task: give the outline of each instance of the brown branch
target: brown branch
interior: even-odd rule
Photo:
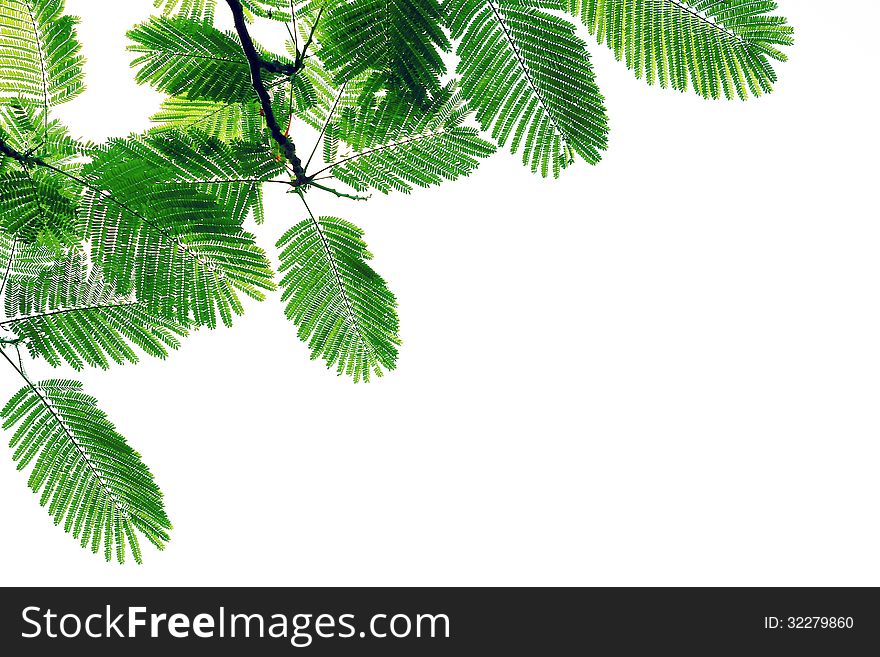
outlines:
[[[272,136],[291,165],[297,185],[303,185],[309,181],[300,159],[296,155],[295,145],[283,131],[279,124],[274,112],[271,98],[262,78],[262,70],[287,73],[287,70],[278,70],[277,62],[266,62],[259,53],[249,32],[245,18],[243,6],[239,0],[226,0],[232,13],[236,31],[241,42],[244,53],[249,63],[253,87],[259,99],[267,125]],[[290,68],[290,74],[296,73],[295,66]]]

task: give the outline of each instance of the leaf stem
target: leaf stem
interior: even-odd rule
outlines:
[[[17,237],[13,237],[12,245],[10,250],[10,254],[2,281],[0,284],[0,301],[2,301],[3,295],[8,278],[9,277],[14,259],[18,241]]]
[[[342,84],[333,104],[323,125],[320,133],[317,139],[313,149],[306,163],[305,168],[307,170],[324,136],[336,110],[347,85],[347,81]]]
[[[317,14],[315,20],[310,29],[309,35],[302,49],[297,54],[296,62],[297,70],[301,69],[304,63],[308,49],[312,42],[316,29],[324,10],[324,6],[321,6]]]
[[[331,193],[340,198],[346,198],[358,201],[365,201],[369,199],[369,196],[359,196],[342,192],[330,187],[317,183],[313,180],[310,180],[309,186]]]

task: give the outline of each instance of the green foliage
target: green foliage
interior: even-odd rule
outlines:
[[[150,119],[158,125],[156,130],[173,129],[189,130],[196,129],[223,142],[246,141],[262,141],[263,120],[259,113],[259,108],[255,102],[237,103],[227,103],[195,99],[191,99],[185,96],[172,96],[163,102],[161,110]]]
[[[121,157],[125,163],[116,162],[105,167],[103,158],[97,167],[111,170],[124,169],[127,176],[145,187],[160,190],[164,188],[193,189],[213,198],[232,222],[241,225],[252,211],[260,223],[263,215],[262,184],[278,176],[284,169],[270,149],[264,145],[239,142],[226,143],[196,129],[185,131],[174,130],[163,131],[116,143],[112,157]]]
[[[173,95],[184,94],[191,100],[205,100],[223,102],[242,102],[254,99],[248,62],[236,37],[216,29],[209,23],[182,17],[154,17],[129,31],[129,37],[133,41],[128,50],[139,54],[131,65],[139,68],[135,79],[140,83],[149,83],[159,90]]]
[[[237,292],[259,299],[264,298],[263,291],[274,289],[272,270],[264,252],[254,242],[254,236],[242,230],[239,222],[228,215],[215,197],[199,191],[194,185],[181,183],[150,184],[154,163],[143,155],[144,140],[112,140],[86,168],[85,173],[93,181],[87,191],[82,207],[87,235],[91,239],[93,259],[103,267],[107,280],[122,294],[135,293],[151,311],[183,324],[216,327],[218,314],[225,325],[231,325],[233,315],[244,312]]]
[[[340,374],[351,376],[356,381],[368,381],[372,374],[382,377],[383,369],[395,368],[400,341],[398,337],[399,322],[396,311],[396,300],[384,281],[367,263],[372,257],[363,240],[363,231],[350,223],[334,217],[313,217],[299,223],[284,234],[277,245],[280,250],[282,299],[286,304],[286,316],[297,325],[300,339],[308,343],[313,359],[322,358]]]
[[[328,121],[337,121],[339,115],[365,102],[373,102],[376,98],[369,99],[367,94],[374,94],[383,88],[383,75],[371,72],[351,78],[340,84],[335,81],[332,74],[324,67],[317,57],[311,57],[299,75],[307,84],[309,94],[299,99],[295,108],[296,117],[319,132]]]
[[[35,276],[11,275],[7,284],[4,303],[5,317],[0,323],[0,328],[10,331],[26,343],[33,357],[42,357],[55,367],[65,361],[77,370],[86,365],[107,369],[110,360],[120,363],[139,361],[131,345],[139,347],[147,354],[161,358],[166,357],[168,348],[176,349],[180,344],[177,336],[186,334],[186,327],[150,313],[145,304],[130,296],[122,296],[106,283],[100,268],[90,268],[81,253],[74,252],[50,268],[44,268]]]
[[[613,50],[618,60],[623,60],[638,78],[643,78],[649,83],[684,91],[690,87],[701,96],[711,99],[756,96],[771,92],[777,76],[769,60],[785,61],[786,57],[779,47],[793,44],[793,30],[784,17],[772,15],[778,3],[767,0],[551,0],[549,4],[579,16],[598,40]]]
[[[291,4],[291,0],[240,0],[247,14],[251,17],[265,18],[285,22],[291,20],[291,15],[290,10]]]
[[[304,204],[309,218],[290,228],[278,242],[284,311],[315,358],[357,383],[395,369],[400,341],[396,298],[374,268],[360,229],[340,218],[312,215],[311,198],[324,192],[351,199],[369,190],[406,192],[468,175],[500,145],[518,154],[533,172],[555,177],[579,158],[596,165],[608,144],[608,121],[587,48],[564,13],[580,17],[591,34],[645,81],[715,99],[769,93],[793,31],[769,0],[224,0],[153,0],[160,13],[129,31],[137,79],[167,94],[150,131],[97,146],[74,139],[53,111],[83,90],[82,58],[74,29],[78,19],[63,14],[63,0],[1,0],[0,13],[0,354],[27,385],[2,410],[19,468],[31,466],[30,485],[55,520],[84,544],[122,561],[128,551],[140,562],[137,531],[162,548],[171,528],[150,473],[76,381],[31,381],[21,355],[76,369],[137,361],[141,352],[164,358],[190,330],[227,324],[244,311],[243,296],[260,300],[275,287],[272,265],[244,224],[264,222],[263,186],[274,182]],[[288,21],[288,56],[275,55],[253,40],[247,25],[261,17]],[[233,12],[235,32],[223,32],[214,25],[219,6]],[[455,76],[446,71],[453,49],[457,60]]]
[[[71,137],[66,127],[60,120],[51,118],[46,110],[34,102],[17,99],[0,104],[0,138],[19,152],[31,153],[42,160],[68,172],[76,172],[81,166],[83,158],[92,153],[93,145],[79,141]],[[58,185],[67,186],[73,196],[78,195],[81,188],[76,185],[71,186],[71,180],[63,176],[56,176]],[[17,170],[21,168],[17,164],[13,167]]]
[[[170,523],[164,509],[162,495],[146,465],[97,406],[97,400],[83,393],[80,382],[65,380],[48,380],[23,387],[0,412],[5,430],[16,427],[10,445],[19,471],[33,464],[28,483],[56,524],[96,552],[103,548],[105,558],[110,561],[115,553],[117,560],[123,564],[128,551],[140,564],[141,552],[137,531],[161,549],[169,538]]]
[[[575,35],[574,27],[565,20],[533,7],[529,0],[449,0],[446,6],[448,22],[453,38],[460,39],[457,51],[463,92],[476,109],[477,120],[502,145],[510,144],[511,152],[522,152],[523,161],[534,172],[555,176],[572,163],[575,153],[590,163],[597,163],[607,145],[607,119],[602,96],[597,86],[585,43]]]
[[[45,110],[32,101],[14,100],[0,106],[0,139],[19,152],[30,153],[55,167],[24,168],[19,162],[7,157],[0,160],[0,227],[8,234],[28,243],[38,242],[59,251],[63,246],[77,243],[78,226],[76,208],[83,187],[73,176],[81,169],[82,159],[91,152],[92,145],[81,143],[70,137],[65,126],[56,119],[49,119]]]
[[[336,178],[359,190],[374,188],[385,193],[394,190],[409,192],[415,186],[427,187],[468,175],[479,166],[479,159],[491,155],[495,149],[492,144],[480,138],[477,129],[463,124],[469,113],[460,94],[451,84],[443,89],[424,112],[416,111],[414,106],[396,95],[384,95],[373,106],[361,105],[356,112],[344,117],[329,140],[343,140],[357,150],[347,154],[338,155],[339,159],[328,166]]]
[[[213,23],[216,7],[215,0],[154,0],[154,6],[162,10],[163,15],[168,16],[176,14],[181,16],[205,21]]]
[[[407,89],[417,101],[423,102],[441,88],[440,78],[447,71],[441,54],[451,48],[441,26],[441,6],[438,0],[354,0],[350,2],[327,3],[326,20],[319,22],[320,56],[328,68],[334,72],[337,82],[344,82],[369,70],[382,71],[390,87]]]
[[[79,94],[83,89],[82,57],[75,33],[76,18],[63,14],[63,0],[3,0],[3,6],[0,10],[0,97],[26,98],[39,102],[44,109],[64,103]]]
[[[165,15],[177,14],[185,16],[212,20],[215,14],[216,0],[154,0],[154,5],[162,10]],[[282,21],[287,21],[291,19],[290,8],[290,0],[240,0],[249,18],[259,17]]]
[[[39,241],[43,245],[60,245],[75,242],[76,216],[74,203],[55,182],[53,177],[38,170],[34,171],[26,170],[10,172],[0,175],[0,226],[7,234],[12,235],[23,241],[31,243]]]
[[[56,251],[36,244],[28,244],[11,237],[4,232],[0,231],[0,263],[7,263],[0,271],[0,277],[4,277],[9,281],[11,276],[21,282],[37,278],[44,271],[55,266],[59,257]],[[4,288],[0,288],[1,293]]]

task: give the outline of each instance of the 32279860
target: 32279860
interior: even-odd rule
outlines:
[[[786,617],[766,616],[764,619],[764,629],[853,629],[854,625],[854,621],[853,617],[801,616],[790,616]]]

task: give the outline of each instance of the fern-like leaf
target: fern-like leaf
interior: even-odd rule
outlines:
[[[215,14],[216,6],[215,0],[154,0],[154,6],[162,10],[163,15],[168,16],[176,15],[208,22],[213,23]]]
[[[96,553],[102,548],[108,562],[115,556],[121,564],[129,552],[139,564],[142,557],[137,531],[162,550],[169,539],[170,523],[166,514],[161,493],[147,467],[98,407],[96,399],[85,394],[79,382],[67,380],[49,380],[24,386],[0,411],[5,429],[16,428],[10,443],[18,469],[23,470],[32,464],[28,483],[55,522]]]
[[[255,17],[266,18],[282,22],[289,22],[291,19],[291,0],[240,0],[246,12]]]
[[[129,45],[129,50],[138,54],[132,65],[139,68],[136,74],[136,82],[150,84],[159,90],[175,96],[185,94],[189,99],[214,101],[227,103],[248,101],[254,98],[248,61],[236,36],[216,29],[209,23],[180,16],[170,17],[154,17],[130,30],[128,34],[133,43]],[[266,54],[267,61],[278,57]],[[273,76],[266,74],[266,80],[270,82]]]
[[[448,23],[454,39],[460,39],[457,50],[463,91],[483,128],[490,131],[500,145],[510,144],[511,152],[522,151],[523,161],[532,171],[555,176],[572,162],[575,154],[592,163],[597,163],[607,145],[607,119],[602,96],[597,87],[585,43],[575,35],[574,28],[568,21],[535,8],[532,0],[449,0],[446,4]]]
[[[354,0],[329,4],[319,24],[320,57],[339,82],[346,81],[369,70],[382,71],[391,86],[408,90],[421,103],[440,89],[440,79],[446,70],[442,54],[450,49],[450,44],[442,28],[442,10],[439,0]]]
[[[35,102],[18,99],[0,104],[0,137],[11,147],[21,153],[28,153],[40,159],[68,172],[74,172],[80,168],[84,157],[89,156],[95,147],[90,143],[85,143],[71,137],[65,125],[58,120],[50,118],[45,110]],[[58,182],[64,184],[63,176]],[[78,188],[73,192],[78,195]]]
[[[164,15],[175,14],[207,20],[213,20],[216,9],[216,0],[154,0],[154,6],[162,9]],[[256,16],[286,22],[290,20],[290,0],[240,0],[249,20]]]
[[[236,142],[229,145],[196,129],[183,132],[174,130],[160,132],[119,142],[116,147],[128,165],[127,172],[143,185],[189,187],[214,197],[235,224],[242,224],[252,210],[259,221],[262,217],[262,183],[271,180],[284,171],[284,167],[266,146]]]
[[[76,243],[77,224],[76,207],[74,200],[68,197],[63,187],[57,184],[55,176],[49,175],[41,170],[21,170],[0,174],[0,227],[9,234],[27,243],[38,243],[58,248]]]
[[[286,316],[297,325],[299,337],[311,347],[313,359],[322,358],[340,374],[351,376],[356,381],[369,380],[372,374],[382,376],[384,370],[394,369],[400,342],[396,300],[384,281],[366,262],[372,258],[364,242],[362,231],[348,222],[334,217],[308,218],[290,229],[279,241],[283,292],[282,299],[286,304]]]
[[[447,85],[434,99],[425,111],[418,110],[410,103],[394,94],[383,96],[372,106],[361,105],[355,113],[343,114],[340,124],[328,138],[341,139],[354,148],[354,152],[338,154],[339,159],[327,167],[337,178],[359,190],[374,188],[385,193],[394,190],[410,192],[414,185],[425,187],[470,174],[479,164],[479,159],[491,155],[495,149],[494,145],[480,138],[477,130],[463,124],[469,113],[460,94],[453,85]]]
[[[548,6],[555,6],[580,17],[594,36],[613,50],[617,59],[625,62],[638,78],[682,91],[692,88],[699,95],[710,99],[756,96],[771,92],[777,76],[770,61],[786,61],[786,56],[778,47],[793,44],[793,30],[784,17],[774,15],[778,4],[770,0],[545,0]]]
[[[328,120],[333,121],[342,113],[360,105],[369,93],[374,93],[379,89],[385,88],[383,75],[371,72],[351,78],[342,83],[337,83],[333,76],[317,57],[308,58],[304,67],[297,76],[308,84],[309,96],[300,102],[298,98],[294,110],[297,117],[316,130],[321,131]]]
[[[36,280],[46,270],[56,266],[58,256],[57,251],[35,244],[28,244],[1,231],[0,232],[0,281],[16,279],[21,282]],[[0,287],[0,293],[4,289]]]
[[[262,141],[262,132],[265,122],[259,113],[259,106],[255,103],[226,103],[195,99],[191,99],[185,96],[174,96],[165,100],[162,104],[161,110],[151,117],[151,121],[158,124],[154,131],[173,129],[189,130],[196,129],[211,137],[227,143],[238,141]]]
[[[178,336],[186,335],[186,327],[155,315],[133,297],[118,295],[105,281],[100,268],[90,268],[81,253],[75,251],[53,267],[44,269],[36,276],[19,277],[13,273],[8,282],[4,301],[5,315],[0,327],[12,332],[25,342],[32,356],[45,358],[52,366],[59,366],[64,360],[78,371],[85,365],[107,369],[111,360],[119,363],[139,361],[132,345],[155,357],[166,358],[169,349],[179,348]]]
[[[224,324],[231,325],[233,315],[244,312],[237,292],[259,299],[264,299],[263,291],[274,289],[273,272],[264,252],[254,242],[254,236],[242,230],[239,223],[227,214],[214,197],[185,184],[149,184],[151,165],[138,155],[138,141],[134,140],[112,140],[84,171],[91,181],[84,198],[83,209],[86,233],[91,239],[93,259],[103,267],[106,279],[122,294],[133,292],[151,311],[182,324],[194,323],[201,326],[216,327],[218,313]]]
[[[75,33],[77,18],[64,14],[63,0],[4,0],[0,5],[0,96],[30,99],[40,103],[44,110],[63,103],[78,95],[83,89],[83,60]]]
[[[0,138],[10,148],[20,153],[28,153],[53,167],[24,167],[12,157],[0,157],[0,227],[23,242],[40,244],[58,250],[77,241],[76,207],[83,188],[77,177],[85,159],[95,148],[90,144],[80,142],[70,137],[65,126],[55,119],[49,119],[46,111],[36,102],[18,99],[0,105]]]

